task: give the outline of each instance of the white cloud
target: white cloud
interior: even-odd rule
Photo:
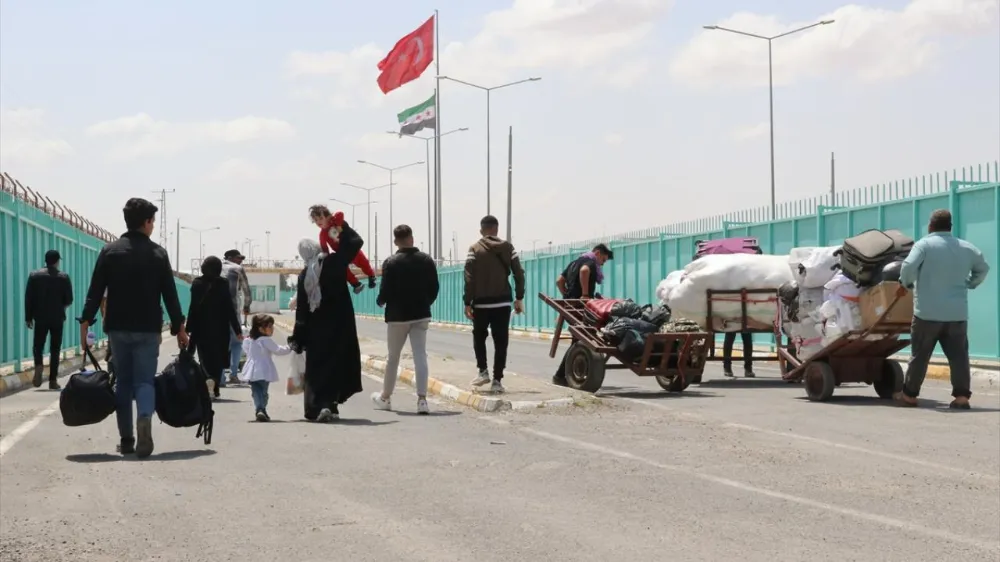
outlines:
[[[74,154],[74,149],[67,141],[56,137],[46,132],[45,111],[35,108],[15,108],[13,109],[0,109],[0,167],[7,169],[48,163],[56,159]]]
[[[224,161],[213,169],[207,176],[208,181],[217,183],[234,182],[242,183],[253,182],[263,177],[265,174],[262,168],[255,163],[242,158],[231,158]]]
[[[605,143],[609,145],[619,145],[623,143],[625,139],[621,133],[614,132],[607,134],[604,138]]]
[[[705,23],[771,37],[822,20],[834,20],[833,24],[820,26],[773,41],[774,83],[787,84],[799,79],[839,71],[852,74],[864,81],[886,80],[911,74],[935,60],[942,38],[995,31],[1000,4],[997,0],[912,0],[904,9],[893,10],[855,5],[846,5],[810,21],[789,23],[774,16],[740,12],[723,21]],[[731,85],[758,86],[767,84],[768,64],[766,41],[718,30],[701,30],[680,52],[670,64],[670,73],[677,80],[696,86]]]
[[[758,138],[767,135],[769,132],[769,124],[766,122],[762,122],[752,126],[737,128],[731,132],[731,138],[738,141],[744,141]]]
[[[199,122],[176,123],[155,120],[144,112],[136,115],[100,122],[88,127],[87,134],[96,137],[126,137],[113,151],[114,155],[124,158],[153,155],[169,155],[199,146],[218,144],[231,144],[267,140],[285,140],[295,137],[295,128],[285,120],[247,116],[226,121],[218,120]]]
[[[378,133],[372,132],[364,135],[350,143],[353,147],[366,152],[381,152],[392,151],[400,149],[415,148],[415,146],[409,146],[415,141],[408,139],[403,139],[385,132]]]
[[[515,0],[510,8],[486,14],[481,31],[468,42],[454,41],[441,46],[442,73],[468,81],[494,84],[528,72],[555,69],[562,71],[591,71],[597,79],[614,86],[628,86],[647,75],[648,62],[637,54],[638,48],[644,45],[657,20],[666,13],[672,4],[672,0]],[[392,46],[388,44],[381,46],[369,44],[344,52],[293,52],[286,61],[290,77],[325,76],[332,80],[331,103],[340,110],[362,105],[379,106],[386,97],[376,88],[377,64]],[[418,80],[424,87],[403,89],[395,103],[416,103],[423,100],[433,85],[433,70],[429,70]],[[399,29],[385,40],[394,40],[410,30]]]

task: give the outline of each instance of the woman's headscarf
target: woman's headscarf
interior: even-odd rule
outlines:
[[[304,287],[308,297],[310,312],[314,311],[319,307],[322,297],[320,286],[320,280],[321,264],[319,258],[321,251],[319,243],[312,239],[302,239],[298,245],[299,254],[305,262],[304,277]]]
[[[201,275],[207,279],[215,279],[221,277],[222,269],[222,261],[217,256],[210,256],[205,258],[201,265]]]

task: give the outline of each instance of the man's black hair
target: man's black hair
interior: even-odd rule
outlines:
[[[487,215],[482,218],[480,222],[481,228],[487,229],[488,228],[499,228],[499,221],[495,216],[491,215]]]
[[[141,198],[131,198],[126,203],[123,209],[123,213],[126,226],[129,231],[138,230],[142,228],[148,221],[154,219],[158,209],[152,202]]]
[[[614,253],[607,245],[603,243],[599,243],[593,247],[592,251],[596,253],[599,251],[606,255],[608,260],[614,260]]]
[[[952,222],[952,214],[947,209],[939,209],[932,212],[929,222],[929,227],[932,232],[951,232],[953,227]]]
[[[394,228],[393,232],[395,241],[402,241],[408,238],[412,237],[413,233],[411,227],[405,224],[401,224]]]
[[[57,264],[61,259],[60,253],[56,250],[52,249],[47,251],[44,257],[46,266],[51,267]]]

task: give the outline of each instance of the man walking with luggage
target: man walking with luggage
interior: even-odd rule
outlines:
[[[968,290],[977,288],[986,278],[989,268],[980,250],[970,243],[952,235],[952,216],[949,211],[941,209],[931,213],[928,229],[929,234],[914,244],[900,271],[901,292],[908,288],[914,290],[914,315],[911,328],[911,360],[907,369],[903,390],[893,397],[899,405],[912,407],[917,405],[917,399],[924,381],[928,364],[936,345],[940,344],[949,364],[954,399],[949,406],[953,409],[970,409],[971,379],[967,332],[968,308]]]
[[[383,262],[381,281],[376,303],[385,307],[385,319],[387,326],[388,355],[382,392],[374,392],[371,397],[376,409],[391,410],[391,396],[395,386],[401,353],[405,342],[409,339],[415,368],[417,396],[417,414],[430,414],[426,398],[429,374],[426,346],[428,328],[431,317],[431,307],[438,296],[439,284],[435,263],[430,256],[414,247],[412,229],[405,224],[394,228],[394,241],[399,251]]]
[[[252,293],[245,270],[242,265],[245,258],[239,250],[233,249],[224,253],[222,277],[227,280],[232,301],[238,317],[242,311],[244,321],[250,313],[250,306],[252,302]],[[238,376],[240,360],[242,355],[242,343],[235,334],[231,334],[230,341],[230,373],[228,382],[235,384],[239,382]],[[224,374],[219,378],[218,387],[224,387],[226,382]],[[240,308],[240,295],[242,295],[243,304]]]
[[[37,388],[42,385],[44,372],[43,351],[47,336],[49,340],[50,353],[49,389],[57,391],[60,387],[57,381],[62,343],[63,328],[66,320],[66,308],[73,303],[73,293],[70,279],[67,274],[59,270],[61,256],[57,250],[48,250],[44,258],[46,267],[33,272],[28,277],[25,293],[25,318],[28,329],[34,329],[33,349],[34,367],[33,386]]]
[[[479,387],[487,384],[491,381],[487,360],[486,337],[492,335],[495,351],[491,392],[503,393],[502,379],[506,363],[512,300],[514,311],[519,314],[523,312],[523,300],[525,288],[525,276],[517,253],[512,244],[498,237],[499,223],[496,217],[488,215],[481,220],[481,239],[469,248],[464,269],[464,294],[465,314],[473,323],[474,350],[479,374],[470,384]],[[512,293],[508,278],[513,273],[515,287]]]
[[[180,349],[186,348],[188,339],[172,270],[166,250],[150,239],[155,225],[156,206],[140,197],[126,201],[123,213],[128,231],[117,240],[105,246],[97,258],[85,305],[80,318],[81,341],[86,342],[87,329],[92,325],[107,289],[105,328],[115,357],[116,391],[116,414],[121,441],[119,449],[122,454],[134,453],[141,459],[153,453],[151,418],[155,410],[155,395],[154,378],[157,371],[163,316],[160,306],[161,300],[165,303],[171,326],[171,334],[176,335]],[[137,406],[136,437],[133,431],[132,408],[133,398]]]

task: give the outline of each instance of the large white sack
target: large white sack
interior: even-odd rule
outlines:
[[[800,288],[797,300],[799,309],[798,314],[799,321],[804,321],[808,318],[814,321],[818,321],[823,320],[819,314],[819,310],[824,302],[824,296],[825,290],[823,287],[817,288]]]
[[[822,287],[838,273],[839,256],[833,254],[841,249],[838,245],[828,247],[811,247],[793,248],[789,256],[789,266],[797,283],[800,288],[817,288]]]
[[[742,308],[740,295],[714,295],[712,304],[713,314],[711,326],[707,326],[707,290],[769,289],[771,293],[748,295],[747,313],[749,329],[765,329],[772,326],[777,315],[777,288],[792,279],[787,256],[779,256],[744,254],[723,255],[710,255],[700,258],[685,268],[685,275],[679,284],[670,291],[667,299],[661,302],[669,306],[675,318],[681,317],[696,322],[704,328],[716,331],[739,331],[741,327]]]
[[[667,302],[672,291],[681,281],[686,274],[685,270],[678,270],[670,273],[658,285],[656,289],[656,297],[659,302],[663,303]]]

